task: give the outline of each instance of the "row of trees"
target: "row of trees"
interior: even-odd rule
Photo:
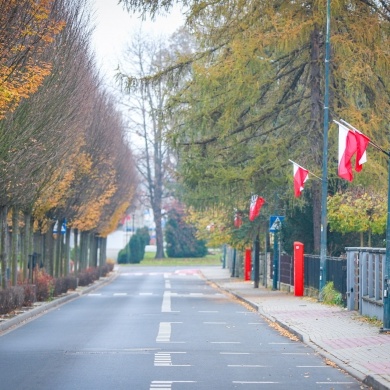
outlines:
[[[198,3],[190,0],[182,3],[186,8],[187,26],[193,40],[192,51],[174,52],[162,70],[148,75],[125,75],[128,88],[164,85],[170,92],[168,102],[160,109],[169,125],[164,138],[177,154],[178,162],[177,188],[183,200],[197,211],[199,222],[205,214],[215,226],[215,235],[236,245],[252,242],[259,229],[268,230],[268,215],[286,215],[294,227],[303,220],[312,251],[320,253],[320,180],[310,180],[305,189],[306,197],[293,199],[291,159],[321,176],[323,127],[324,58],[326,15],[325,3],[316,1],[219,1]],[[386,0],[344,0],[331,4],[331,79],[330,118],[344,118],[388,151],[390,81],[389,76],[390,61],[389,44],[390,10]],[[386,158],[370,148],[368,161],[351,186],[362,188],[364,193],[386,194]],[[329,196],[346,190],[348,184],[337,178],[337,128],[331,125],[329,144]],[[234,209],[248,215],[250,196],[256,192],[267,200],[260,217],[253,222],[246,221],[239,230],[233,226]],[[161,2],[155,1],[121,0],[131,10],[154,14],[173,5],[174,1]],[[302,236],[296,236],[291,230],[291,239],[303,240]],[[351,192],[359,198],[363,191]]]
[[[126,139],[121,116],[115,107],[113,97],[106,92],[96,67],[90,45],[92,23],[89,17],[91,13],[86,0],[48,0],[42,1],[20,0],[1,0],[0,37],[0,171],[1,278],[2,288],[6,286],[8,269],[11,273],[11,282],[16,285],[19,265],[22,271],[21,279],[27,278],[29,254],[40,253],[42,263],[50,274],[56,276],[68,273],[70,257],[70,229],[74,231],[76,251],[75,266],[76,270],[105,261],[104,238],[117,227],[117,223],[134,199],[137,183],[132,153]],[[64,234],[60,234],[61,226],[66,226]],[[53,232],[56,223],[58,232]]]

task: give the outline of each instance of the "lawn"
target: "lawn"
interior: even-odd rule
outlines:
[[[222,254],[220,251],[216,251],[211,254],[209,254],[205,257],[201,258],[173,258],[155,259],[155,252],[146,252],[144,258],[139,265],[142,266],[176,266],[201,265],[205,266],[212,265],[221,265],[221,260]],[[132,266],[136,266],[136,264],[132,264]]]

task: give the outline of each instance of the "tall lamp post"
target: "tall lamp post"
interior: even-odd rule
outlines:
[[[329,118],[329,84],[330,62],[330,0],[327,0],[326,36],[325,49],[325,80],[324,103],[323,131],[324,135],[323,144],[323,154],[322,177],[321,208],[321,231],[320,254],[320,278],[319,283],[320,299],[321,301],[321,292],[326,283],[326,265],[327,243],[327,204],[328,182],[327,175],[328,177],[328,140]]]
[[[383,298],[383,327],[380,331],[386,332],[390,332],[390,269],[390,154],[386,154],[388,155],[388,196],[387,215],[386,238],[386,247],[385,262],[384,273]]]

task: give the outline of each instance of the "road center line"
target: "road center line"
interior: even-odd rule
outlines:
[[[171,312],[171,292],[169,291],[164,291],[163,298],[162,306],[161,310],[163,313],[166,312]]]

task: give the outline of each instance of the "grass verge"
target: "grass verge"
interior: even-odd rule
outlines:
[[[200,265],[205,266],[221,265],[221,253],[217,253],[209,254],[202,258],[171,258],[167,257],[162,259],[154,259],[155,253],[153,252],[146,252],[143,260],[138,264],[131,264],[131,266],[196,266]]]

